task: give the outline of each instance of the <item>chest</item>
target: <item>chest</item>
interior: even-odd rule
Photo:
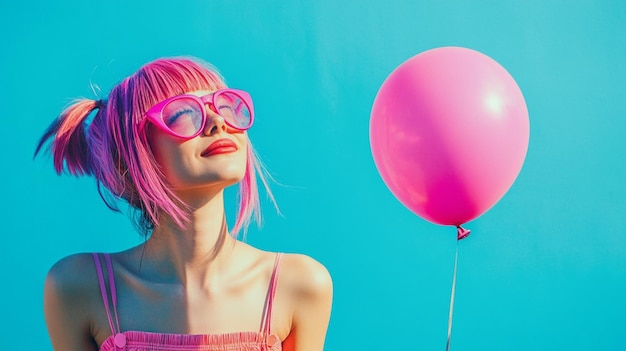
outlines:
[[[109,308],[112,321],[116,329],[122,332],[131,331],[186,335],[213,335],[243,332],[259,332],[267,304],[268,290],[267,277],[259,277],[208,288],[195,289],[179,285],[148,282],[118,272],[115,276],[116,286],[116,301],[109,295]],[[98,344],[102,344],[112,333],[106,309],[100,304],[94,312],[94,336]]]

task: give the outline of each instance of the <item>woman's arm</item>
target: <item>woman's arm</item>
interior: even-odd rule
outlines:
[[[85,281],[85,277],[89,277],[88,273],[95,274],[94,264],[89,255],[76,255],[62,259],[51,268],[46,279],[44,289],[44,311],[46,323],[52,344],[54,350],[72,351],[97,350],[97,346],[91,336],[91,326],[89,320],[89,311],[93,311],[93,306],[90,306],[93,300],[90,296],[91,281]]]
[[[324,343],[330,317],[332,301],[332,281],[329,273],[325,267],[318,262],[307,256],[301,255],[288,255],[283,263],[283,270],[288,272],[281,273],[281,279],[286,278],[293,304],[292,324],[290,333],[283,343],[283,351],[321,351],[324,347]]]

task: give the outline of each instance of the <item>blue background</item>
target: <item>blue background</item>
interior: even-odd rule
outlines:
[[[626,350],[626,137],[626,1],[602,1],[312,1],[71,1],[2,1],[0,8],[0,99],[4,123],[0,145],[2,152],[2,237],[0,310],[4,321],[0,341],[1,350],[50,350],[42,312],[42,286],[48,268],[61,257],[76,252],[121,250],[141,242],[125,215],[110,213],[98,196],[92,180],[55,176],[49,157],[31,160],[37,138],[73,96],[94,97],[89,82],[99,85],[104,93],[144,63],[161,56],[194,55],[216,64],[231,86],[249,90],[255,100],[257,120],[250,137],[279,183],[272,186],[284,216],[277,215],[267,201],[263,230],[251,229],[247,241],[264,249],[309,254],[326,265],[334,278],[335,298],[325,350],[444,350],[455,245],[455,229],[427,223],[403,207],[386,188],[376,169],[369,147],[369,114],[376,92],[386,77],[401,62],[427,49],[448,45],[463,46],[483,52],[502,64],[515,78],[526,98],[532,126],[527,159],[517,180],[505,197],[485,215],[466,225],[474,233],[461,243],[452,350]]]

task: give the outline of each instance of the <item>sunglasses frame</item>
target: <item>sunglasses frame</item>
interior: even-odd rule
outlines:
[[[206,103],[215,106],[216,98],[223,94],[228,93],[235,95],[240,98],[247,107],[250,113],[250,123],[245,127],[238,127],[234,125],[225,117],[220,115],[217,108],[213,109],[222,117],[227,125],[232,128],[243,131],[248,129],[252,126],[254,119],[254,109],[252,99],[249,93],[245,91],[236,89],[225,88],[217,90],[211,93],[201,96],[189,94],[185,94],[174,96],[158,103],[150,108],[145,114],[138,127],[138,131],[142,132],[147,122],[150,121],[162,131],[172,136],[186,140],[191,139],[201,134],[205,127],[208,116],[205,107]],[[163,112],[168,104],[179,99],[190,99],[195,101],[201,106],[202,118],[201,125],[197,132],[190,136],[180,135],[169,128],[165,123],[163,119]]]

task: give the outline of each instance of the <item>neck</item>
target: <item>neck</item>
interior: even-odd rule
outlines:
[[[145,255],[144,260],[148,270],[152,268],[164,279],[185,284],[192,282],[203,283],[210,279],[218,277],[229,267],[229,261],[237,241],[229,235],[224,210],[223,190],[199,200],[196,196],[184,193],[176,194],[191,208],[189,222],[182,228],[169,218],[164,218],[154,230],[150,238],[145,245]]]

